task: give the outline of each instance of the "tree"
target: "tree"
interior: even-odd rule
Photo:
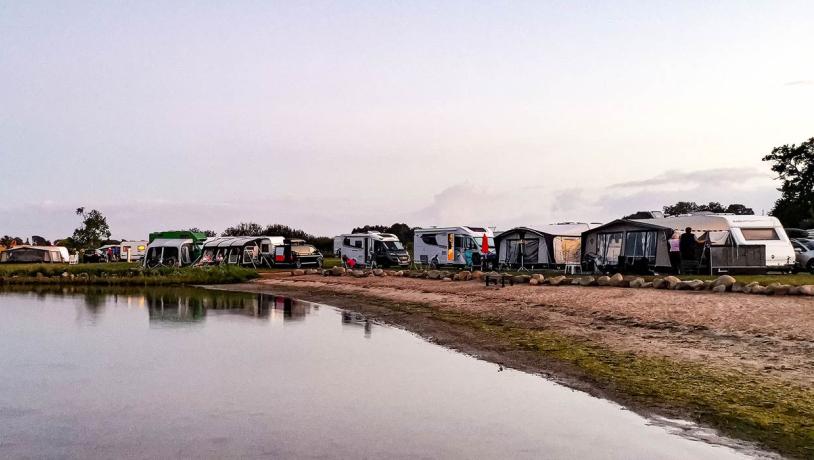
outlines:
[[[771,168],[782,182],[781,187],[777,190],[781,191],[781,196],[776,202],[770,214],[779,219],[785,226],[795,227],[813,224],[814,218],[814,137],[798,145],[793,144],[775,147],[770,154],[764,156],[762,160],[774,163]]]
[[[675,204],[670,206],[663,206],[664,215],[673,215],[690,214],[699,212],[728,213],[743,215],[753,215],[755,211],[741,204],[731,204],[725,207],[719,202],[711,202],[700,205],[694,202],[679,201]]]
[[[82,217],[82,225],[75,230],[71,238],[74,244],[76,249],[90,249],[97,248],[103,240],[110,238],[111,233],[105,217],[97,210],[92,210],[88,213],[85,213],[85,208],[81,207],[76,209],[76,214]]]
[[[224,236],[259,236],[263,235],[263,227],[258,224],[253,222],[247,223],[241,223],[236,226],[227,228],[221,235]]]
[[[390,233],[396,235],[399,239],[401,241],[406,244],[412,242],[414,236],[415,228],[403,223],[395,223],[389,226],[379,225],[366,225],[352,229],[351,233],[365,233],[369,231],[377,231],[383,233]]]
[[[203,233],[208,237],[213,237],[217,236],[217,232],[210,230],[202,230],[196,227],[194,227],[187,230],[187,231],[199,233]]]
[[[6,248],[10,248],[15,246],[24,244],[24,242],[21,238],[17,237],[13,237],[8,235],[4,235],[0,240],[0,245]]]
[[[51,242],[40,236],[35,235],[30,238],[35,246],[50,246]]]

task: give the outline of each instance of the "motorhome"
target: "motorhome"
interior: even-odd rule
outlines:
[[[495,251],[494,234],[492,230],[486,227],[468,226],[459,226],[457,227],[429,227],[415,230],[413,254],[414,259],[421,264],[435,267],[448,265],[455,266],[465,266],[473,264],[473,254],[480,254],[484,262],[490,262],[494,257]],[[485,241],[486,247],[482,247]]]
[[[19,245],[5,250],[0,253],[0,263],[68,263],[70,258],[67,248],[60,246],[47,246]]]
[[[353,259],[359,264],[366,266],[407,266],[410,262],[410,257],[404,246],[397,236],[392,234],[370,231],[366,233],[345,234],[334,237],[334,256],[343,259]]]
[[[721,214],[708,213],[643,219],[621,219],[584,232],[582,236],[583,264],[598,267],[600,271],[645,271],[668,272],[674,269],[671,265],[669,253],[669,240],[677,233],[682,233],[689,227],[699,242],[698,261],[701,271],[709,274],[784,272],[793,271],[795,263],[795,252],[780,222],[775,217],[765,216]]]
[[[203,246],[207,238],[205,234],[200,232],[180,231],[168,231],[164,232],[155,232],[150,234],[146,255],[142,258],[143,266],[147,267],[168,266],[187,266],[197,262],[201,255]]]

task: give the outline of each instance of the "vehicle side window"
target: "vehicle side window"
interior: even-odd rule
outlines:
[[[354,243],[355,247],[360,248],[362,248],[363,244],[362,245],[362,240],[355,240]]]
[[[428,245],[438,245],[436,238],[436,234],[423,234],[422,233],[421,238],[424,243]]]
[[[344,238],[343,243],[344,246],[351,246],[351,242],[350,238]]]
[[[188,245],[184,245],[181,249],[181,260],[183,264],[187,264],[191,263],[190,256],[189,246]]]
[[[267,243],[262,243],[261,246],[261,252],[266,253],[268,253],[270,249],[270,245]]]

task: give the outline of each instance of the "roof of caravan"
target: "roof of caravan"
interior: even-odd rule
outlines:
[[[694,215],[674,216],[661,218],[645,219],[638,219],[635,221],[649,223],[663,226],[677,230],[682,230],[687,227],[691,227],[695,231],[728,231],[733,226],[737,227],[746,226],[771,226],[773,227],[779,225],[776,218],[768,216],[740,215],[726,214],[728,215],[705,214],[707,215]]]
[[[151,247],[173,247],[188,243],[192,243],[194,241],[191,239],[184,239],[158,238],[160,239],[155,239],[148,245]]]
[[[206,240],[203,246],[207,248],[218,247],[232,247],[243,246],[254,241],[264,238],[265,237],[253,236],[246,236],[242,237],[213,237]]]
[[[431,227],[419,228],[415,229],[415,232],[431,232],[452,231],[464,229],[472,233],[478,234],[487,233],[493,233],[493,231],[487,227],[467,226],[449,226],[447,227]]]
[[[21,249],[32,249],[46,251],[60,250],[65,249],[67,252],[67,248],[60,246],[45,246],[27,245],[19,245],[11,247],[6,249],[6,251],[13,251]]]
[[[356,233],[344,234],[338,235],[334,238],[340,237],[344,238],[345,237],[373,237],[390,238],[399,239],[396,235],[390,233],[386,233],[374,231],[368,231],[370,232]]]

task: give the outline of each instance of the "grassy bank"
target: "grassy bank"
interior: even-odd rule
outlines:
[[[255,270],[235,266],[174,268],[168,267],[145,269],[135,264],[121,263],[102,263],[73,265],[61,264],[8,264],[0,265],[0,284],[34,284],[71,285],[148,286],[239,283],[248,281],[259,276]]]
[[[390,323],[402,326],[444,345],[525,371],[550,373],[563,382],[607,397],[644,412],[654,411],[665,415],[689,418],[716,428],[729,436],[755,442],[788,456],[799,458],[814,458],[814,390],[767,376],[644,354],[618,351],[591,341],[563,334],[552,327],[533,328],[521,322],[510,322],[496,315],[462,313],[456,310],[435,308],[431,304],[394,301],[372,295],[344,293],[321,287],[300,288],[283,286],[267,286],[273,292],[331,304],[379,317]]]

